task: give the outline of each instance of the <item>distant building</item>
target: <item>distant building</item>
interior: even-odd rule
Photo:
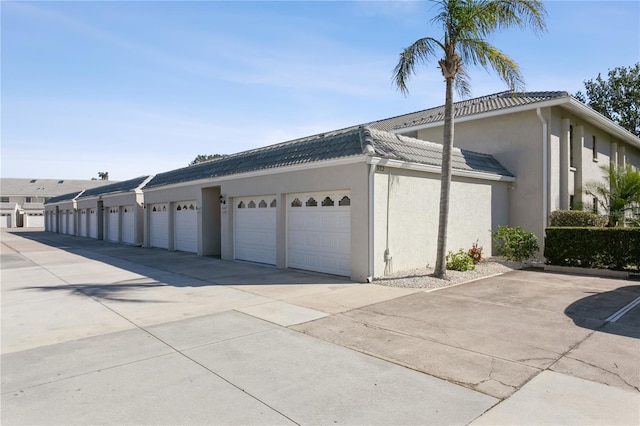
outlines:
[[[9,228],[24,227],[35,228],[44,227],[44,205],[50,198],[71,192],[100,187],[114,183],[113,181],[99,180],[38,179],[7,178],[0,178],[0,228]]]

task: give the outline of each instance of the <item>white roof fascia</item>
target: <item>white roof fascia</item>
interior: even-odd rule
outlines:
[[[567,107],[571,110],[581,115],[587,116],[587,121],[602,127],[608,130],[617,137],[622,140],[637,148],[640,148],[640,138],[621,126],[594,110],[576,99],[570,98]]]
[[[153,192],[168,189],[189,186],[196,186],[206,184],[213,184],[236,179],[257,177],[302,170],[307,170],[335,166],[361,163],[365,163],[366,159],[371,157],[364,155],[356,155],[342,158],[285,166],[258,170],[254,171],[201,179],[188,181],[148,188],[142,188],[142,192]]]
[[[606,129],[616,136],[634,146],[640,149],[640,139],[630,132],[606,117],[581,102],[571,97],[563,97],[563,98],[507,108],[475,114],[454,119],[454,123],[464,122],[514,113],[541,108],[557,106],[565,106],[570,110],[586,117],[586,120],[590,122]],[[443,126],[443,119],[439,121],[391,130],[390,133],[401,134],[424,129]]]
[[[370,157],[367,162],[368,164],[384,166],[395,168],[404,169],[439,174],[441,173],[441,166],[437,166],[418,163],[407,162],[399,160],[387,159],[376,157]],[[454,176],[493,181],[513,182],[517,181],[515,177],[505,176],[498,174],[474,171],[456,169],[452,169],[452,175]]]

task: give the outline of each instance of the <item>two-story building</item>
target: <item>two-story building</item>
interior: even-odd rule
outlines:
[[[103,186],[114,182],[103,180],[80,180],[58,179],[44,179],[0,178],[0,227],[7,228],[25,227],[30,228],[45,228],[44,205],[49,199],[63,194]]]

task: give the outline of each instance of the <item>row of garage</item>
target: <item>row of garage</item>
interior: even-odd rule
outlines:
[[[11,228],[15,227],[34,228],[43,228],[45,225],[45,220],[44,213],[37,211],[22,211],[15,209],[10,212],[4,212],[0,213],[0,228]]]
[[[286,196],[286,231],[287,267],[350,276],[350,202],[348,190],[343,192],[290,194]],[[280,208],[276,195],[235,197],[229,201],[233,203],[233,235],[234,259],[271,265],[277,265],[277,221]],[[198,253],[198,204],[196,200],[166,203],[151,204],[147,206],[149,220],[148,235],[149,246],[153,247]]]
[[[284,196],[285,206],[280,206],[276,195],[234,197],[228,201],[233,204],[233,235],[234,259],[270,265],[277,265],[277,225],[280,209],[284,208],[286,217],[286,267],[350,276],[350,191],[333,191],[329,192],[299,193]],[[67,200],[51,204],[46,211],[46,229],[50,231],[119,243],[195,253],[199,252],[199,215],[202,211],[197,199],[144,205],[104,206],[105,196],[96,207],[76,208],[84,201],[82,196],[73,200]],[[141,240],[136,239],[136,228],[145,228],[146,236]],[[136,209],[144,209],[144,214],[137,216]],[[227,207],[219,202],[219,208]],[[136,223],[138,217],[142,223]],[[144,224],[145,217],[148,223]]]
[[[104,215],[105,219],[104,223],[99,223],[97,208],[71,209],[54,211],[50,210],[45,212],[46,222],[42,225],[48,230],[65,234],[97,239],[99,234],[99,230],[103,229],[104,238],[100,238],[107,241],[130,244],[136,244],[135,233],[135,206],[118,206],[105,209]]]

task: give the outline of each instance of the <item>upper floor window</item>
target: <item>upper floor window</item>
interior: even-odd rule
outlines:
[[[9,197],[0,197],[0,202],[4,203],[8,203],[10,202]]]
[[[31,203],[32,201],[32,197],[25,197],[25,203]]]
[[[594,161],[597,161],[598,159],[598,153],[597,138],[594,134],[592,137],[592,157]]]
[[[574,167],[574,136],[573,125],[569,125],[569,157],[570,167]]]

